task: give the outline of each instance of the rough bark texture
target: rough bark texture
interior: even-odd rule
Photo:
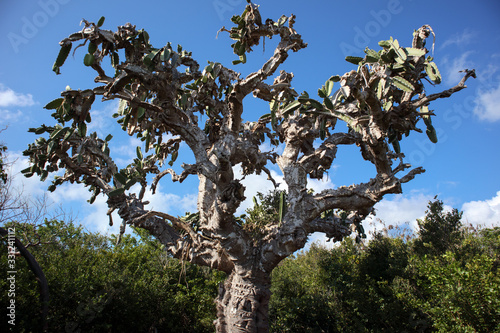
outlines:
[[[268,307],[271,294],[270,289],[270,278],[261,279],[245,278],[240,276],[233,272],[220,288],[218,297],[216,301],[217,307],[217,320],[215,324],[217,332],[222,332],[226,333],[233,332],[268,332]]]
[[[31,158],[32,166],[23,172],[28,176],[39,174],[43,180],[50,173],[64,167],[66,173],[54,181],[49,190],[67,181],[86,184],[92,193],[91,203],[99,193],[108,196],[109,216],[116,210],[123,221],[121,233],[127,224],[146,229],[162,243],[173,257],[224,271],[230,276],[222,287],[217,303],[218,318],[216,325],[218,332],[266,332],[270,274],[280,261],[305,246],[309,235],[321,231],[334,241],[340,241],[354,230],[362,234],[361,222],[387,193],[401,193],[402,185],[424,171],[421,167],[411,169],[399,147],[399,141],[411,131],[423,132],[416,125],[423,118],[430,140],[436,141],[428,104],[433,100],[450,96],[465,87],[465,80],[475,73],[469,70],[458,85],[439,94],[425,95],[424,80],[437,84],[442,80],[431,58],[426,58],[425,40],[433,31],[426,25],[415,32],[412,48],[403,48],[393,39],[381,42],[381,52],[369,50],[364,58],[347,58],[359,67],[343,76],[332,76],[318,91],[319,100],[305,94],[299,95],[292,87],[293,74],[278,70],[291,51],[295,52],[307,46],[294,28],[295,15],[262,21],[257,5],[249,3],[242,15],[233,17],[234,28],[222,28],[235,42],[232,46],[241,63],[263,37],[280,39],[273,54],[261,68],[245,77],[219,63],[212,62],[202,70],[190,53],[167,45],[161,48],[153,48],[146,32],[128,24],[113,32],[85,21],[85,28],[63,40],[53,71],[58,73],[74,42],[89,43],[85,64],[97,71],[96,88],[84,90],[69,90],[46,106],[60,124],[32,129],[36,134],[49,133],[50,139],[40,138],[24,153]],[[281,201],[279,217],[260,226],[256,237],[234,214],[246,196],[240,177],[264,172],[275,183],[268,168],[270,164],[279,165],[287,187],[286,202]],[[109,137],[105,139],[86,133],[86,124],[91,121],[91,107],[98,96],[105,100],[120,99],[120,106],[115,116],[124,131],[143,140],[145,145],[137,150],[137,158],[124,168],[117,168],[108,145]],[[167,174],[178,183],[193,175],[199,179],[198,212],[181,217],[147,209],[144,195],[148,185],[148,175],[154,175],[151,185],[152,193]],[[356,145],[364,159],[374,165],[374,175],[364,183],[343,186],[313,193],[307,189],[307,179],[321,179],[336,159],[338,145]],[[272,112],[251,123],[243,119],[243,99],[250,94],[269,103]],[[164,165],[176,162],[181,141],[188,145],[195,158],[194,164],[183,164],[180,175]],[[116,75],[109,77],[100,63],[109,55]],[[263,151],[262,142],[284,147],[281,156],[275,150]],[[346,122],[348,130],[338,130],[337,121]],[[130,193],[133,184],[141,184],[138,193]],[[235,175],[234,168],[239,164],[244,175]],[[119,50],[124,50],[125,59],[119,59]],[[331,89],[337,81],[341,85],[336,91]],[[162,140],[167,134],[171,138],[166,143]],[[266,83],[274,75],[273,84]]]

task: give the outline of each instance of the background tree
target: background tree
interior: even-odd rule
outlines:
[[[299,253],[284,260],[272,273],[273,282],[270,306],[271,330],[277,332],[498,332],[500,328],[500,228],[478,230],[470,227],[460,227],[461,237],[445,237],[446,247],[440,252],[421,251],[421,232],[407,238],[406,231],[400,234],[391,232],[391,236],[378,234],[366,244],[357,243],[347,237],[337,246],[331,249],[314,245],[306,252]],[[455,209],[450,213],[443,210],[442,202],[435,200],[428,203],[431,208],[427,213],[425,219],[439,224],[440,217],[454,215]],[[425,237],[432,237],[436,242],[442,234],[438,228],[428,229]]]
[[[457,239],[463,235],[461,229],[462,225],[461,221],[462,217],[462,213],[455,209],[450,212],[444,212],[443,202],[439,200],[435,200],[429,203],[425,218],[421,220],[417,220],[419,228],[419,237],[415,242],[416,250],[422,253],[429,253],[435,255],[444,253],[450,249],[451,244],[455,244]]]
[[[70,221],[48,220],[33,228],[30,224],[13,222],[7,223],[5,227],[15,227],[21,241],[25,244],[39,244],[28,248],[44,270],[51,291],[50,295],[48,323],[49,332],[147,332],[151,331],[166,332],[213,332],[213,321],[216,315],[213,300],[217,293],[217,286],[223,278],[223,273],[181,262],[168,256],[161,245],[145,232],[135,232],[124,236],[118,245],[116,235],[108,236],[88,231]],[[16,332],[40,332],[42,327],[40,318],[37,286],[24,260],[18,260],[17,264],[16,287]],[[2,332],[7,332],[13,327],[4,320],[0,323]],[[6,253],[2,252],[1,268],[7,271]],[[2,293],[1,300],[2,307],[8,305],[7,293]],[[7,291],[7,280],[1,279],[0,288]],[[0,238],[1,247],[6,249],[7,238]]]
[[[217,331],[264,332],[268,330],[268,306],[272,271],[279,262],[305,245],[309,234],[323,231],[330,239],[339,240],[350,233],[350,225],[357,227],[385,194],[402,192],[402,185],[424,171],[421,167],[413,168],[404,161],[398,142],[412,131],[421,132],[416,123],[423,118],[430,141],[437,141],[428,106],[433,100],[450,96],[465,87],[465,81],[475,73],[469,70],[458,85],[440,93],[427,95],[423,83],[440,84],[441,77],[424,44],[432,29],[427,25],[415,31],[411,47],[403,47],[393,38],[380,42],[381,51],[366,49],[364,57],[346,57],[358,67],[342,76],[332,76],[318,91],[319,100],[306,93],[298,94],[292,87],[293,74],[277,70],[290,54],[307,46],[294,28],[295,15],[263,20],[257,5],[249,2],[243,13],[232,18],[234,26],[229,29],[221,28],[235,41],[231,46],[237,58],[232,65],[245,64],[247,56],[262,38],[279,38],[274,54],[260,68],[244,77],[218,62],[211,62],[203,69],[181,45],[174,49],[170,43],[160,48],[151,45],[148,33],[128,23],[114,32],[103,29],[104,17],[96,23],[84,21],[85,27],[61,41],[61,49],[52,69],[58,74],[74,43],[88,47],[83,64],[96,71],[96,88],[81,90],[68,90],[46,106],[59,124],[31,129],[36,135],[47,133],[49,137],[41,137],[25,151],[33,166],[23,171],[28,177],[36,173],[43,179],[60,168],[66,169],[64,175],[55,178],[49,190],[65,182],[84,183],[92,193],[90,203],[100,194],[106,195],[110,214],[115,209],[123,220],[123,230],[127,224],[146,229],[159,240],[174,257],[224,271],[228,277],[217,298]],[[233,215],[245,197],[245,189],[232,169],[240,164],[244,176],[265,172],[272,179],[267,164],[278,164],[287,186],[286,202],[277,220],[266,226],[264,235],[256,240]],[[108,143],[111,137],[99,138],[96,133],[87,134],[87,125],[91,120],[90,109],[98,96],[104,100],[121,100],[115,116],[124,131],[143,140],[145,146],[137,148],[137,158],[124,168],[119,169],[113,159]],[[179,218],[164,212],[145,209],[144,194],[149,183],[153,191],[166,174],[179,183],[192,174],[199,179],[198,212]],[[307,178],[321,179],[333,164],[339,145],[357,145],[363,158],[374,165],[375,175],[367,182],[312,193],[307,190]],[[243,118],[243,99],[251,95],[270,104],[271,111],[255,121]],[[193,151],[194,163],[181,165],[181,174],[164,165],[176,163],[182,141]],[[264,140],[272,146],[284,145],[283,153],[260,150]],[[131,193],[131,185],[140,184],[139,193]],[[334,92],[334,82],[340,82],[340,88]],[[105,58],[111,58],[111,66],[104,62]],[[339,120],[347,126],[338,126]]]

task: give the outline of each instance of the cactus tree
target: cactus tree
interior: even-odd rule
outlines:
[[[61,49],[52,69],[58,74],[72,48],[84,43],[84,65],[96,72],[95,87],[83,90],[67,90],[44,107],[52,111],[56,125],[29,129],[40,137],[25,152],[32,162],[24,172],[27,177],[37,173],[44,180],[50,173],[64,168],[64,175],[55,177],[49,191],[66,182],[82,183],[89,188],[92,203],[97,195],[106,195],[110,213],[116,210],[125,225],[146,229],[160,241],[173,257],[227,272],[227,280],[220,287],[215,325],[218,332],[267,332],[270,274],[280,261],[305,246],[310,233],[319,232],[338,242],[355,230],[362,235],[361,223],[386,194],[402,193],[402,185],[425,171],[406,163],[398,142],[412,131],[422,132],[422,126],[433,143],[437,138],[430,119],[435,114],[427,107],[433,100],[450,96],[465,87],[465,80],[475,73],[467,70],[462,82],[440,93],[426,95],[424,84],[440,84],[441,76],[424,43],[432,32],[428,25],[415,30],[412,47],[401,47],[396,39],[380,41],[380,51],[366,49],[363,57],[346,57],[347,61],[354,63],[353,70],[341,76],[333,75],[317,91],[317,97],[307,93],[297,94],[292,85],[293,74],[279,69],[291,52],[299,51],[307,46],[294,27],[295,15],[262,21],[257,5],[249,2],[241,15],[232,17],[233,27],[220,30],[231,38],[235,59],[229,67],[215,61],[202,68],[191,53],[168,44],[158,47],[152,46],[147,32],[127,23],[114,31],[102,29],[104,18],[97,23],[85,22],[85,28],[60,41]],[[272,179],[268,165],[279,165],[287,186],[287,194],[280,196],[276,218],[249,229],[234,213],[245,198],[245,189],[240,180],[246,175],[265,173]],[[97,99],[120,101],[115,117],[119,126],[130,136],[140,137],[145,144],[137,149],[137,157],[126,167],[119,169],[108,145],[111,135],[101,139],[96,133],[87,133],[87,124],[91,122],[90,110]],[[374,164],[375,173],[366,182],[311,193],[307,187],[307,179],[321,179],[332,166],[339,145],[356,145],[364,159]],[[181,182],[191,175],[199,180],[197,212],[181,217],[146,208],[145,191],[165,181]],[[244,77],[233,69],[246,63],[246,56],[266,37],[280,39],[273,54],[259,69]],[[268,103],[270,109],[254,122],[244,120],[243,99],[250,94]],[[182,165],[182,173],[169,168],[177,160],[180,144],[184,142],[194,155],[194,163]],[[283,146],[282,150],[263,151],[263,147]],[[235,174],[235,165],[240,165],[243,175]],[[340,120],[348,126],[337,126]]]

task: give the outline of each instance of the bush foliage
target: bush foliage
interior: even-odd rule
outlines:
[[[40,245],[28,248],[42,267],[47,278],[50,290],[50,314],[48,319],[50,332],[147,332],[151,331],[166,332],[213,332],[212,322],[215,317],[213,300],[217,293],[217,285],[224,278],[221,273],[181,262],[168,257],[160,245],[144,232],[136,231],[135,236],[125,235],[117,245],[115,236],[106,236],[86,231],[81,227],[59,221],[47,221],[36,229],[26,225],[15,225],[17,236],[24,242],[36,240]],[[22,258],[17,258],[16,263],[16,332],[37,332],[40,328],[38,287],[33,275]],[[6,251],[2,251],[1,271],[6,272]],[[11,327],[3,319],[0,331],[7,332]],[[8,300],[6,293],[2,293],[2,308],[6,309]],[[1,279],[0,284],[2,290],[6,290],[6,279]],[[7,248],[4,238],[2,249]]]
[[[271,323],[275,332],[500,332],[500,228],[478,230],[463,227],[460,222],[462,214],[456,210],[445,212],[441,201],[429,202],[426,218],[419,222],[420,229],[418,235],[408,240],[404,235],[390,237],[377,234],[367,245],[357,244],[351,239],[344,240],[338,247],[327,249],[313,245],[309,251],[288,259],[273,272],[273,296],[271,300]]]

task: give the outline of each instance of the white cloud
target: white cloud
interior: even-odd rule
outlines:
[[[474,109],[474,113],[482,120],[490,121],[492,122],[500,120],[500,85],[496,86],[498,87],[492,89],[486,90],[480,90],[478,95],[476,99],[476,106]]]
[[[98,104],[96,103],[90,112],[92,121],[88,126],[88,132],[96,132],[99,137],[103,138],[107,136],[112,128],[119,128],[120,125],[116,124],[116,119],[112,118],[112,115],[117,111],[118,105],[118,101],[114,101],[104,104],[102,103]],[[101,109],[96,109],[95,106],[98,105],[104,108]]]
[[[465,29],[462,33],[458,33],[452,36],[448,39],[441,45],[440,49],[443,49],[451,45],[464,46],[468,44],[476,35],[476,33],[472,32],[467,29]]]
[[[258,192],[266,194],[273,190],[274,190],[274,185],[268,178],[267,174],[263,173],[259,175],[254,174],[246,176],[241,182],[245,187],[245,195],[246,199],[238,209],[236,215],[243,214],[245,210],[253,206],[253,197],[257,195]],[[335,187],[330,178],[325,176],[323,180],[313,179],[308,179],[307,186],[308,189],[313,189],[315,193],[317,193],[327,189]],[[281,172],[270,169],[271,175],[278,185],[278,189],[283,190],[287,190],[287,185]],[[237,165],[233,169],[236,179],[241,173],[241,166]]]
[[[138,146],[142,146],[143,142],[139,139],[135,137],[128,137],[128,143],[117,146],[113,146],[118,142],[123,142],[121,141],[110,141],[110,147],[111,153],[114,157],[115,162],[119,167],[128,165],[132,162],[134,158],[137,158],[136,147]]]
[[[91,194],[86,187],[82,184],[74,184],[66,183],[57,187],[56,191],[49,194],[50,199],[54,201],[54,203],[58,204],[62,204],[67,203],[73,201],[80,202],[84,202],[90,198]]]
[[[197,212],[197,193],[186,194],[182,196],[176,194],[163,192],[161,184],[159,182],[154,196],[150,190],[145,191],[144,200],[151,203],[145,208],[157,211],[164,212],[173,215],[182,215],[186,212]],[[139,186],[137,185],[131,188],[131,192],[139,193]]]
[[[386,198],[375,205],[376,215],[367,217],[363,223],[363,227],[368,239],[372,238],[374,233],[383,231],[386,227],[394,230],[391,232],[400,232],[405,234],[414,233],[418,230],[418,226],[417,219],[421,219],[425,216],[425,212],[429,201],[433,200],[433,196],[417,192],[406,195],[401,194],[393,196],[391,199]],[[310,238],[310,242],[315,242],[328,247],[332,247],[335,243],[331,242],[327,242],[325,235],[321,233],[315,233]],[[451,210],[451,207],[445,205],[445,210]]]
[[[459,83],[463,77],[463,73],[459,72],[465,69],[469,69],[474,67],[474,64],[467,58],[474,52],[468,51],[461,54],[460,57],[451,59],[446,57],[443,61],[444,72],[443,79],[447,85],[455,85]]]
[[[109,218],[107,214],[108,208],[105,196],[101,195],[97,197],[94,203],[91,205],[85,201],[90,198],[91,194],[83,185],[67,184],[61,186],[54,192],[53,197],[56,202],[69,204],[74,203],[80,203],[80,216],[82,225],[92,230],[107,234],[118,234],[120,226],[122,222],[116,211],[112,213],[113,226],[109,226]],[[187,211],[192,212],[196,211],[197,198],[196,194],[188,194],[181,196],[175,194],[163,192],[161,184],[158,184],[155,195],[149,190],[145,191],[144,201],[150,202],[144,209],[158,211],[168,213],[175,216],[182,215]],[[137,193],[141,190],[139,185],[135,185],[130,189],[130,193]],[[132,230],[127,226],[127,234]]]
[[[314,193],[318,193],[322,191],[327,189],[331,189],[335,187],[335,185],[331,180],[326,173],[325,174],[322,179],[312,179],[308,178],[307,187],[309,189],[315,190],[314,191]],[[335,164],[332,168],[332,170],[336,168]]]
[[[304,248],[306,250],[308,250],[309,246],[314,243],[314,244],[327,248],[332,248],[340,243],[336,242],[328,241],[325,234],[320,232],[316,232],[309,236],[308,242]]]
[[[34,105],[33,96],[30,94],[24,94],[18,93],[0,83],[0,107],[20,106],[21,107]]]
[[[498,63],[498,59],[494,59],[496,58],[500,58],[500,54],[496,55],[491,55],[492,61],[486,64],[483,64],[480,68],[476,68],[477,80],[479,80],[480,81],[482,85],[490,85],[494,82],[498,82],[498,77],[495,77],[496,73],[500,71],[500,67]]]
[[[122,220],[119,216],[116,211],[112,213],[113,226],[109,226],[109,218],[107,214],[108,206],[106,202],[107,198],[102,195],[98,196],[92,205],[87,202],[91,195],[87,188],[82,185],[72,184],[66,184],[59,187],[55,192],[50,195],[50,198],[59,204],[65,204],[66,206],[78,204],[80,213],[77,215],[83,226],[93,231],[97,231],[104,234],[118,234]],[[149,190],[145,192],[144,201],[151,202],[144,209],[158,211],[168,213],[175,216],[182,215],[187,211],[192,212],[196,211],[196,206],[197,198],[196,194],[188,194],[181,196],[175,194],[162,192],[161,184],[158,184],[155,196]],[[140,185],[134,185],[129,192],[133,193],[138,193],[140,189]],[[126,232],[130,234],[131,230],[127,225]]]
[[[266,141],[259,146],[259,150],[262,152],[274,152],[280,155],[282,155],[283,152],[286,144],[282,143],[277,146],[271,145],[269,141]]]
[[[22,107],[31,106],[35,104],[35,103],[31,94],[24,94],[18,93],[0,83],[0,107]],[[20,109],[15,111],[7,109],[0,109],[0,114],[2,115],[0,118],[0,124],[6,124],[16,122],[22,119],[23,113]]]
[[[19,172],[29,166],[28,159],[18,152],[14,152],[10,151],[7,158],[8,162],[12,162],[9,172],[12,176],[12,183],[13,189],[31,197],[38,197],[47,194],[48,198],[49,210],[60,208],[66,212],[71,211],[71,213],[82,226],[91,231],[96,231],[105,234],[118,234],[122,221],[115,210],[112,215],[113,219],[113,226],[109,226],[109,218],[107,214],[108,208],[106,201],[106,197],[102,195],[98,196],[93,204],[90,204],[86,201],[91,198],[91,194],[83,184],[72,184],[66,183],[58,187],[53,193],[47,192],[47,188],[52,178],[51,174],[45,182],[40,182],[39,178],[35,175],[30,178],[26,178]],[[182,215],[188,211],[192,212],[196,211],[197,194],[188,194],[181,196],[175,194],[163,192],[160,183],[154,196],[150,191],[146,191],[144,200],[151,203],[145,208],[169,213],[173,215]],[[138,192],[140,186],[136,185],[130,190],[133,192]],[[131,232],[131,228],[127,228],[127,233]]]
[[[7,172],[11,175],[12,183],[12,187],[18,191],[30,196],[34,197],[44,195],[45,192],[48,186],[49,181],[41,182],[38,177],[34,175],[30,178],[26,178],[20,171],[27,168],[31,165],[29,165],[28,157],[22,156],[22,153],[13,151],[8,151],[7,158],[7,164],[11,164]]]
[[[242,202],[235,215],[240,215],[244,213],[246,209],[247,209],[253,206],[253,202],[252,198],[257,195],[258,192],[266,194],[274,189],[274,185],[271,181],[267,179],[267,174],[263,173],[259,175],[254,174],[246,176],[241,182],[245,187],[245,194],[246,200]],[[279,189],[283,190],[287,190],[286,184],[284,180],[282,175],[273,170],[270,170],[271,174],[273,178],[279,185]],[[241,166],[237,164],[233,169],[236,179],[241,173]]]
[[[109,226],[109,218],[107,214],[108,207],[106,202],[107,198],[101,194],[96,199],[92,205],[86,201],[90,199],[92,193],[82,184],[74,184],[66,183],[58,187],[54,192],[48,194],[49,199],[55,204],[62,208],[64,211],[69,210],[76,215],[74,219],[86,229],[93,232],[98,232],[104,234],[118,234],[122,220],[118,215],[116,211],[111,214],[114,222],[113,226]],[[46,190],[46,186],[42,189]]]
[[[362,223],[369,240],[374,232],[378,232],[390,226],[395,230],[405,231],[405,234],[418,232],[418,224],[417,219],[423,219],[429,202],[434,200],[432,195],[427,195],[420,193],[414,193],[408,196],[402,195],[397,195],[392,199],[384,199],[375,206],[376,210],[376,217],[370,216]],[[471,225],[477,227],[489,227],[500,226],[500,192],[499,190],[493,198],[482,201],[472,201],[463,204],[461,210],[463,213],[462,223],[465,225]],[[310,243],[315,242],[328,247],[334,246],[334,243],[328,242],[324,234],[316,233],[310,237]],[[444,212],[450,212],[453,208],[445,203],[444,208]]]
[[[0,124],[5,124],[9,123],[16,122],[23,116],[23,113],[19,110],[15,111],[11,111],[7,109],[0,109],[0,114],[2,115],[0,119]]]
[[[433,196],[417,192],[407,196],[401,194],[394,196],[394,199],[385,199],[381,201],[375,206],[376,212],[376,216],[367,218],[363,225],[367,232],[381,231],[384,227],[405,228],[409,228],[414,232],[418,231],[418,224],[417,219],[421,219],[425,217],[425,213],[429,201],[433,201]],[[445,205],[444,207],[445,211],[450,211],[451,207]]]
[[[87,188],[80,184],[64,184],[60,186],[53,192],[47,192],[47,189],[53,178],[50,174],[45,182],[41,182],[38,176],[34,175],[30,178],[25,178],[20,171],[30,166],[28,159],[20,154],[22,153],[9,151],[8,160],[11,164],[9,172],[12,178],[12,188],[26,196],[34,198],[47,195],[49,208],[49,216],[52,210],[59,207],[65,212],[71,211],[72,215],[76,211],[76,219],[80,220],[84,226],[93,231],[107,232],[106,224],[109,222],[106,215],[107,209],[104,198],[98,198],[95,205],[90,205],[86,202],[91,195]],[[118,232],[118,226],[116,226],[114,232]],[[85,212],[85,216],[81,216],[81,212]]]
[[[480,201],[474,201],[468,202],[463,204],[462,208],[463,214],[463,222],[477,226],[483,226],[487,227],[500,226],[500,191],[498,191],[494,197],[488,200]]]
[[[377,217],[391,224],[397,225],[414,220],[423,216],[429,201],[433,200],[433,196],[417,192],[413,193],[413,194],[406,196],[402,194],[395,195],[392,200],[388,199],[384,199],[375,206]]]
[[[120,226],[122,223],[122,221],[115,210],[112,214],[113,226],[109,226],[109,218],[107,214],[108,209],[109,209],[106,202],[107,198],[103,195],[99,195],[91,206],[88,202],[83,202],[81,207],[85,214],[81,220],[81,224],[87,229],[92,231],[96,231],[103,234],[119,234]],[[126,234],[131,232],[130,228],[126,228]],[[85,198],[90,198],[90,194],[87,190],[87,197]]]

